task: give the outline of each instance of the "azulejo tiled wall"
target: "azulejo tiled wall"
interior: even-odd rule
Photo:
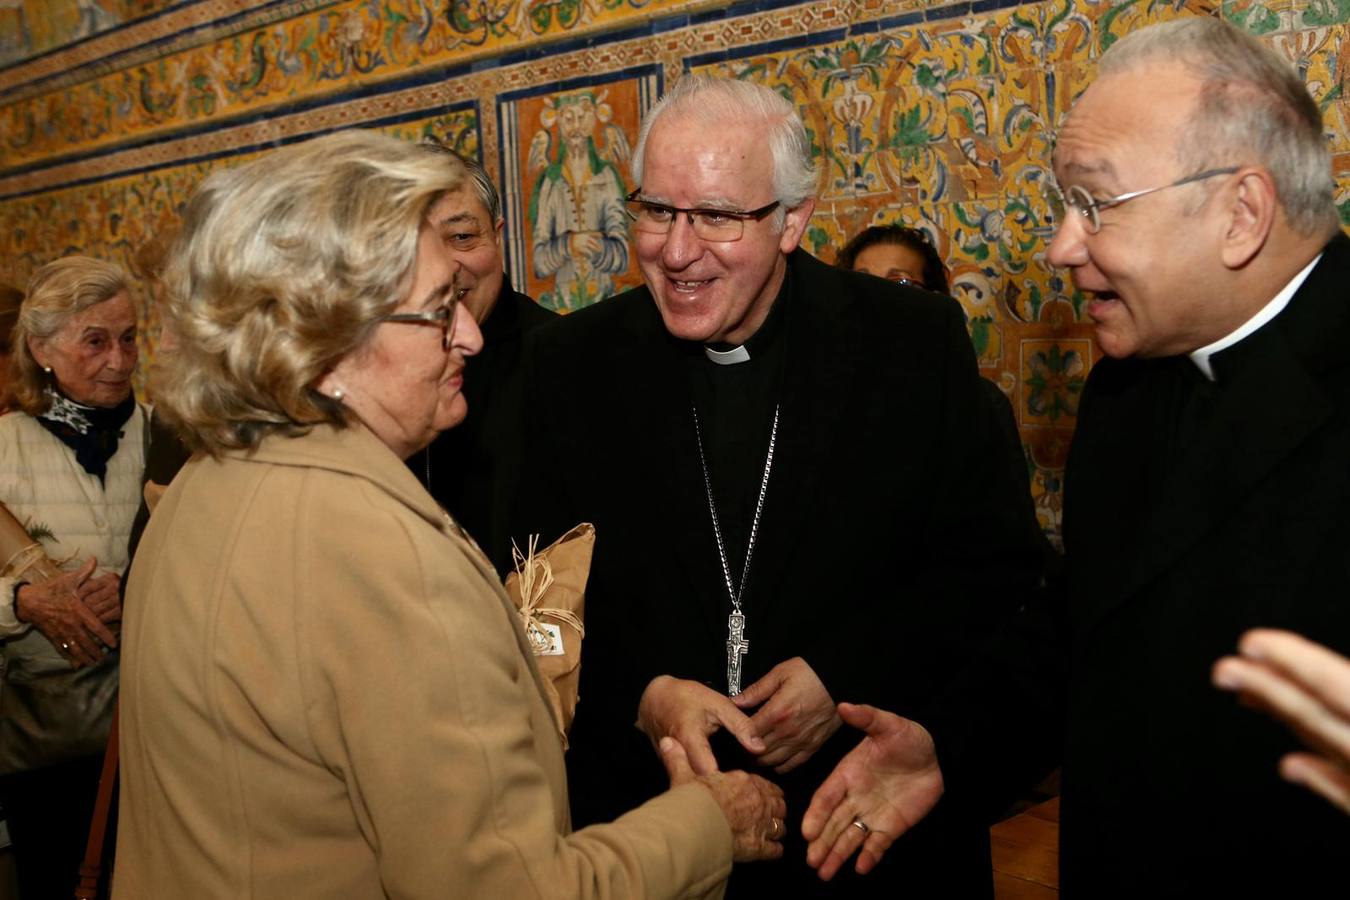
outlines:
[[[1038,509],[1051,533],[1058,530],[1062,471],[1083,383],[1097,355],[1080,296],[1043,258],[1052,229],[1042,198],[1053,126],[1092,76],[1097,56],[1114,41],[1143,24],[1183,15],[1220,15],[1262,36],[1298,67],[1324,111],[1345,211],[1350,209],[1350,108],[1340,47],[1350,16],[1350,0],[1043,0],[1039,2],[910,0],[237,0],[2,0],[0,21],[0,279],[21,285],[36,265],[75,250],[127,263],[145,241],[172,228],[178,209],[202,175],[286,143],[347,126],[373,127],[411,138],[432,134],[481,160],[501,179],[506,203],[509,269],[514,282],[551,307],[571,311],[639,281],[617,200],[633,187],[628,163],[640,119],[665,86],[689,71],[710,71],[771,84],[795,101],[810,129],[820,170],[820,201],[804,244],[827,261],[848,236],[869,223],[899,221],[928,230],[952,267],[954,290],[966,311],[981,370],[1011,398],[1028,452]],[[580,253],[563,235],[576,229],[598,232],[601,251]]]

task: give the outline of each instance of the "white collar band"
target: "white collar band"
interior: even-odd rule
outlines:
[[[1240,342],[1261,328],[1283,311],[1321,258],[1323,254],[1319,254],[1294,276],[1276,296],[1250,319],[1233,332],[1217,341],[1191,352],[1190,358],[1208,380],[1214,382],[1216,378],[1210,360],[1211,356]]]
[[[705,344],[704,349],[706,357],[712,362],[719,365],[733,365],[749,361],[751,357],[745,346],[741,345],[725,351],[715,350]]]

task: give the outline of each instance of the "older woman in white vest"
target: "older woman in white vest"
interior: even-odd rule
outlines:
[[[0,687],[0,800],[7,814],[23,897],[68,896],[74,886],[117,692],[119,599],[118,576],[127,564],[127,538],[139,501],[146,413],[133,398],[131,377],[137,363],[137,318],[126,276],[115,264],[75,255],[44,265],[31,278],[12,336],[10,412],[0,418],[0,501],[66,573],[44,583],[27,583],[25,577],[0,577],[0,649],[5,681]]]

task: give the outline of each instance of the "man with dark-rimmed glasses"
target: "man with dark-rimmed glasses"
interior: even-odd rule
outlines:
[[[865,842],[848,823],[861,816],[871,828],[858,864],[866,869],[939,794],[998,797],[1036,764],[1063,760],[1060,891],[1067,897],[1311,897],[1343,883],[1350,822],[1319,798],[1279,780],[1275,763],[1299,743],[1280,726],[1239,707],[1210,685],[1210,667],[1255,625],[1294,628],[1343,652],[1350,646],[1350,303],[1350,242],[1341,234],[1320,110],[1292,68],[1261,42],[1217,18],[1187,18],[1137,31],[1112,47],[1057,135],[1053,160],[1059,196],[1049,262],[1070,271],[1107,358],[1094,365],[1084,392],[1065,481],[1066,590],[1047,595],[931,709],[909,720],[875,710],[858,717],[870,735],[821,788],[806,819],[812,859],[828,875]]]
[[[961,311],[952,299],[829,267],[798,248],[812,213],[817,177],[805,128],[790,104],[772,90],[751,83],[685,76],[646,118],[635,149],[634,190],[626,199],[643,286],[541,328],[533,356],[530,450],[535,489],[524,491],[520,533],[542,532],[546,542],[582,519],[596,524],[596,550],[587,591],[584,666],[568,758],[576,823],[604,820],[663,787],[664,775],[648,743],[672,737],[697,773],[746,766],[780,781],[790,803],[783,859],[732,874],[730,897],[899,896],[907,886],[926,896],[988,896],[991,886],[986,826],[957,808],[943,810],[874,878],[825,885],[808,869],[796,819],[814,788],[852,742],[839,740],[836,700],[872,698],[906,708],[928,697],[1039,578],[1038,546],[1007,468],[990,465],[1000,432],[981,390]]]

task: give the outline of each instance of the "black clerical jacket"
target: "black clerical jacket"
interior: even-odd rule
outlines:
[[[1038,545],[1001,447],[996,419],[982,390],[960,308],[953,300],[827,267],[801,250],[791,255],[782,338],[786,343],[777,447],[746,599],[746,686],[783,660],[801,655],[835,698],[906,712],[929,700],[988,633],[1018,608],[1041,566]],[[614,817],[665,786],[661,764],[634,725],[639,697],[651,678],[664,673],[726,690],[727,594],[710,519],[692,416],[687,353],[702,351],[670,337],[646,288],[638,288],[541,328],[527,362],[529,490],[524,491],[518,533],[541,532],[547,541],[582,519],[597,525],[595,555],[588,590],[579,706],[568,761],[576,824]],[[785,777],[764,772],[787,790],[789,839],[785,861],[737,868],[733,896],[896,896],[899,885],[912,889],[906,896],[977,896],[990,892],[986,823],[947,809],[897,846],[880,869],[859,882],[849,871],[825,889],[805,865],[799,823],[811,794],[860,735],[844,727],[803,767]],[[750,765],[727,741],[714,745],[727,769]]]
[[[1034,605],[1017,632],[990,649],[937,709],[921,718],[935,733],[949,789],[993,795],[999,778],[1016,769],[1000,744],[1009,734],[1053,734],[1055,722],[1067,722],[1062,803],[1062,888],[1069,897],[1338,896],[1345,892],[1344,863],[1350,850],[1350,820],[1319,797],[1278,779],[1277,760],[1299,744],[1284,728],[1210,686],[1210,667],[1252,626],[1290,628],[1347,654],[1350,650],[1350,240],[1337,235],[1286,309],[1258,332],[1213,358],[1218,383],[1206,389],[1189,359],[1100,361],[1088,379],[1066,476],[1064,528],[1068,577],[1064,590]]]

